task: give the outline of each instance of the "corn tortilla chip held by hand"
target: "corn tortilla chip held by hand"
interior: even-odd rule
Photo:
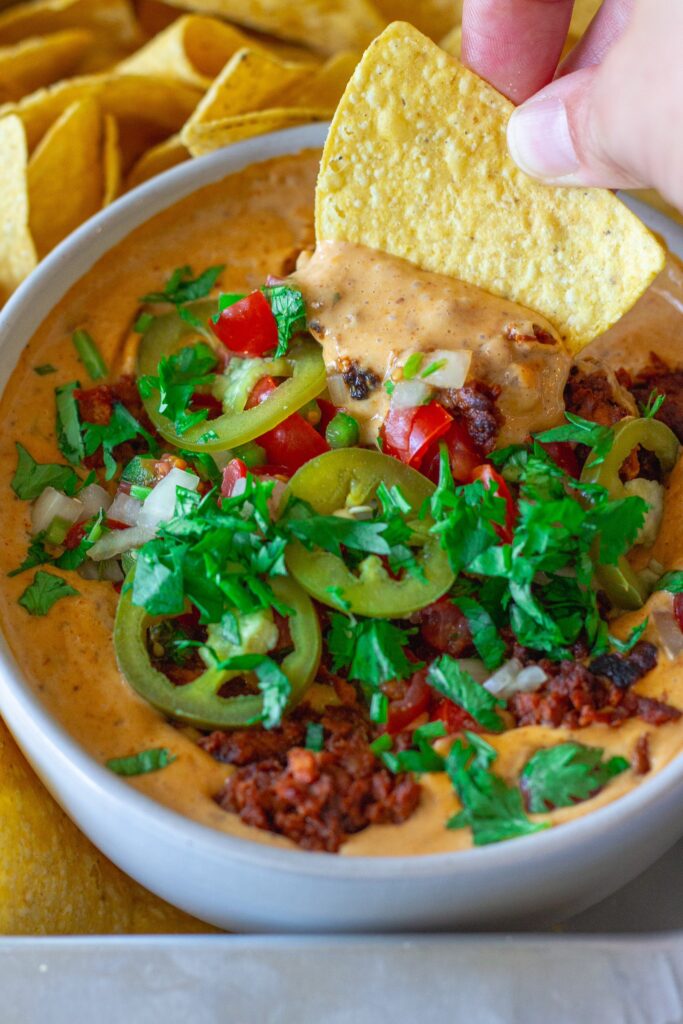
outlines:
[[[571,351],[577,351],[608,328],[630,308],[664,265],[665,252],[648,230],[612,193],[600,189],[547,187],[532,180],[516,167],[507,151],[506,126],[513,107],[505,98],[408,24],[395,23],[368,48],[339,105],[325,146],[316,194],[317,238],[355,242],[402,257],[425,269],[461,279],[541,313],[558,329]]]

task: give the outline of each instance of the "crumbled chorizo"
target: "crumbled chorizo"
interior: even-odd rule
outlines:
[[[463,422],[470,437],[481,453],[488,454],[495,448],[495,443],[503,421],[503,417],[496,404],[501,389],[475,380],[460,388],[445,389],[439,392],[438,399],[445,408]]]
[[[650,362],[633,380],[630,385],[630,391],[640,406],[645,406],[653,390],[665,395],[665,400],[655,417],[665,423],[677,436],[683,442],[683,370],[673,370],[659,357],[651,352]]]

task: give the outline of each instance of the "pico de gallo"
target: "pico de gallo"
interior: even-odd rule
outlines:
[[[585,359],[567,367],[561,385],[565,412],[546,428],[506,437],[503,384],[473,375],[473,361],[454,351],[410,351],[380,374],[376,366],[341,358],[333,375],[322,354],[320,317],[295,278],[273,278],[245,295],[220,291],[221,266],[197,274],[182,266],[133,310],[136,373],[116,377],[106,365],[95,338],[79,329],[73,337],[85,375],[55,388],[56,433],[62,461],[42,464],[31,455],[31,437],[19,437],[12,489],[31,509],[26,557],[11,573],[31,575],[19,603],[34,617],[78,593],[79,579],[96,580],[119,593],[113,637],[117,663],[128,686],[226,769],[224,782],[213,794],[217,806],[254,828],[276,833],[305,849],[333,852],[372,824],[402,824],[418,814],[428,777],[446,779],[453,805],[442,828],[468,831],[475,846],[528,835],[550,828],[552,812],[592,799],[629,773],[643,776],[650,769],[649,736],[679,719],[681,709],[641,687],[662,659],[675,659],[683,648],[683,573],[652,558],[683,429],[676,372],[659,364],[632,378]],[[167,769],[175,755],[156,747],[108,762],[124,776]],[[512,773],[498,771],[499,744],[522,729],[533,747]],[[619,754],[595,742],[596,726],[616,733],[627,722],[640,724]],[[510,344],[544,347],[554,342],[539,328],[527,336],[509,332]]]

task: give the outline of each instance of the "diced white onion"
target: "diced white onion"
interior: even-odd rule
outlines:
[[[329,377],[327,381],[328,392],[332,403],[339,408],[347,405],[349,400],[349,393],[347,387],[341,374],[336,374]]]
[[[410,380],[406,381],[401,381],[396,384],[391,397],[391,408],[414,408],[423,404],[427,401],[432,393],[432,387],[427,382],[419,380]]]
[[[525,668],[517,658],[512,658],[503,664],[483,685],[494,696],[506,699],[518,692],[532,692],[539,688],[547,679],[547,675],[540,666],[534,665]]]
[[[473,352],[465,350],[437,350],[428,354],[425,358],[422,372],[429,369],[429,365],[436,363],[444,364],[425,378],[426,382],[436,388],[459,388],[464,385],[469,371]]]
[[[57,517],[70,524],[75,523],[81,515],[82,505],[78,499],[67,497],[65,494],[48,485],[32,507],[32,531],[34,535],[48,529],[53,520]]]
[[[676,659],[683,651],[683,634],[671,611],[665,610],[655,610],[651,617],[654,627],[657,631],[659,642],[670,660]]]
[[[196,475],[174,467],[155,487],[143,503],[138,520],[139,525],[154,530],[160,523],[171,519],[175,513],[177,487],[182,487],[188,490],[196,491],[200,481]]]
[[[481,660],[473,658],[458,659],[458,665],[476,681],[483,684],[489,676],[489,671]]]
[[[97,484],[92,484],[83,489],[79,494],[79,500],[82,505],[82,510],[79,516],[79,521],[84,521],[97,515],[101,509],[107,510],[112,503],[112,498],[104,488]]]
[[[136,526],[139,520],[142,507],[142,502],[132,497],[124,492],[119,492],[109,507],[108,512],[108,517],[113,520],[132,526]]]
[[[97,562],[87,560],[76,570],[81,577],[88,580],[106,580],[112,582],[120,582],[125,578],[119,562],[117,558],[112,558]]]
[[[114,530],[106,534],[91,547],[88,553],[89,557],[95,561],[101,561],[118,556],[127,551],[141,546],[154,536],[155,530],[149,527],[138,525],[125,530]]]

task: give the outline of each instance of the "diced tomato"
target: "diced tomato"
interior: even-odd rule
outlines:
[[[338,410],[334,403],[324,399],[318,398],[316,400],[321,412],[321,419],[318,428],[323,435],[328,425],[338,412]]]
[[[244,462],[238,458],[233,458],[228,462],[223,471],[223,476],[221,486],[221,493],[224,497],[229,498],[236,494],[242,493],[244,489],[243,485],[238,486],[239,482],[246,480],[248,472],[248,468]]]
[[[482,463],[482,455],[477,449],[466,428],[461,422],[454,421],[442,438],[431,446],[425,455],[421,470],[433,483],[438,483],[440,466],[440,442],[445,443],[448,451],[451,471],[454,481],[459,484],[468,483],[475,468]]]
[[[569,442],[539,442],[541,446],[558,467],[565,471],[569,475],[578,479],[581,471],[574,447]]]
[[[675,594],[673,602],[673,611],[677,624],[683,633],[683,594]]]
[[[272,429],[256,439],[256,443],[264,448],[268,463],[282,467],[289,476],[293,475],[299,468],[311,459],[330,450],[328,443],[300,414],[294,413]]]
[[[105,520],[105,524],[108,529],[114,531],[119,530],[126,530],[130,528],[131,525],[115,519],[107,518]]]
[[[433,401],[427,405],[410,408],[390,408],[381,430],[384,453],[399,459],[410,466],[419,469],[429,447],[448,432],[453,422],[452,416],[437,402]]]
[[[86,531],[86,524],[81,522],[73,524],[67,533],[64,541],[64,545],[67,550],[74,550],[81,542],[84,539]]]
[[[214,419],[223,414],[223,406],[221,401],[213,395],[209,393],[196,393],[192,398],[190,404],[192,411],[198,411],[202,409],[206,409],[208,413],[208,420]]]
[[[277,347],[278,341],[277,323],[267,299],[261,291],[255,291],[222,311],[217,322],[210,321],[211,328],[216,336],[230,351],[242,356],[262,356]]]
[[[518,511],[514,500],[503,477],[490,464],[484,464],[475,469],[472,475],[472,480],[481,480],[487,489],[495,482],[497,486],[497,496],[502,498],[506,501],[505,525],[495,525],[495,530],[504,543],[510,543],[513,538],[514,527],[518,516]]]
[[[271,375],[266,375],[259,380],[253,388],[248,397],[246,404],[246,409],[250,409],[258,405],[269,397],[278,386],[278,382]]]
[[[449,734],[453,734],[468,730],[476,732],[480,731],[480,727],[476,721],[465,711],[458,705],[448,699],[444,698],[437,704],[433,718],[443,722]]]
[[[403,698],[390,701],[386,726],[387,732],[394,735],[399,733],[409,726],[418,716],[428,711],[431,702],[432,692],[426,680],[427,670],[422,668],[413,675]]]
[[[420,610],[418,618],[420,633],[424,641],[437,651],[448,654],[455,658],[462,657],[472,647],[472,635],[467,618],[448,596],[444,595],[436,601]]]

